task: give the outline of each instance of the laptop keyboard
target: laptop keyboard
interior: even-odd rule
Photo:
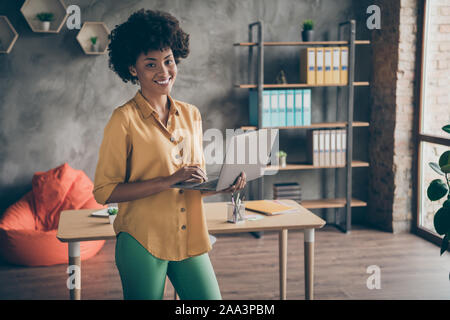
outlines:
[[[203,188],[213,188],[217,186],[218,180],[217,178],[216,180],[212,180],[201,184],[202,185],[198,185],[201,186]]]

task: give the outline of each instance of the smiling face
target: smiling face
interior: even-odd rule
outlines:
[[[177,68],[171,48],[162,51],[158,50],[153,51],[149,51],[146,53],[141,53],[136,62],[136,66],[130,66],[129,70],[132,75],[138,78],[142,89],[154,95],[169,95],[176,78],[177,72]]]

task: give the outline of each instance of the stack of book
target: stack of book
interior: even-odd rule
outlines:
[[[273,184],[273,198],[276,199],[291,199],[296,201],[301,204],[301,189],[298,183],[294,182],[289,182],[291,183],[277,183]]]
[[[335,47],[313,48],[309,47],[304,49],[301,53],[300,64],[300,82],[311,85],[347,85],[348,81],[348,47]]]
[[[311,89],[293,89],[283,90],[263,90],[262,109],[262,125],[259,127],[275,127],[298,126],[307,126],[311,124]],[[249,113],[250,125],[257,126],[258,124],[258,111],[257,96],[258,92],[255,90],[251,90],[249,97]]]
[[[346,129],[334,129],[332,130],[309,130],[307,139],[308,147],[308,162],[315,166],[326,167],[341,167],[346,165]]]

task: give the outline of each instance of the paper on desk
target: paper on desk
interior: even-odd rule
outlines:
[[[106,208],[96,211],[92,212],[91,215],[92,216],[103,217],[107,217],[109,216],[108,211],[107,213],[108,208]]]
[[[248,220],[256,220],[263,219],[264,217],[264,216],[256,214],[246,214],[245,219]]]

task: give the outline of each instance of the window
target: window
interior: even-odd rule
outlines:
[[[441,237],[435,231],[433,223],[434,214],[439,209],[446,198],[432,202],[427,198],[427,189],[430,182],[435,179],[444,178],[433,171],[429,166],[429,162],[438,162],[440,156],[444,151],[449,150],[450,142],[450,136],[440,128],[450,123],[450,37],[448,17],[448,11],[450,7],[450,0],[424,0],[422,38],[422,47],[420,81],[420,101],[417,138],[418,142],[417,180],[417,229],[419,234],[439,244]]]

